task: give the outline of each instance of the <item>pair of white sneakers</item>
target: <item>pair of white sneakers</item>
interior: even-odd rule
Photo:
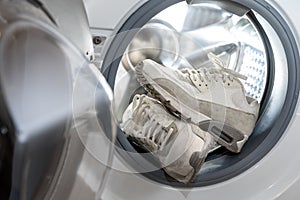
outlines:
[[[257,101],[245,96],[244,87],[239,79],[247,78],[233,71],[224,68],[222,63],[215,55],[210,53],[208,56],[215,66],[211,68],[203,68],[196,71],[188,69],[177,70],[163,66],[151,60],[145,60],[136,66],[135,69],[137,79],[140,83],[154,98],[144,95],[136,95],[133,100],[124,113],[121,127],[127,136],[134,140],[154,155],[159,160],[167,174],[179,181],[185,183],[191,181],[200,169],[208,153],[214,145],[215,141],[229,150],[236,153],[240,152],[253,130],[258,116],[259,106]]]

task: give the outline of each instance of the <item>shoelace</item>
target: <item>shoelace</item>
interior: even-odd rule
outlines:
[[[209,53],[208,56],[209,58],[216,68],[201,68],[196,70],[192,69],[185,69],[181,70],[182,73],[194,83],[198,85],[196,86],[200,86],[202,85],[198,83],[205,83],[206,81],[210,81],[214,80],[217,82],[222,79],[223,83],[225,83],[229,81],[232,82],[234,81],[234,78],[238,78],[244,80],[248,79],[247,78],[247,77],[239,73],[229,69],[225,68],[223,63],[217,56],[212,53]],[[207,84],[206,82],[206,86],[208,86]]]
[[[243,80],[247,80],[247,76],[245,76],[239,73],[232,70],[228,69],[224,67],[224,64],[220,58],[219,58],[214,54],[210,52],[209,54],[208,52],[208,57],[210,60],[220,72],[224,74],[225,73],[226,73],[232,76]]]
[[[221,80],[224,84],[225,83],[229,81],[232,82],[234,81],[234,77],[232,75],[228,75],[223,73],[216,69],[210,68],[202,68],[197,70],[191,69],[184,69],[180,71],[187,76],[185,77],[187,78],[192,81],[192,82],[198,86],[201,86],[201,83],[206,84],[206,86],[208,86],[207,84],[213,80],[217,82]],[[199,85],[198,84],[199,82]]]
[[[163,149],[168,142],[174,130],[171,126],[167,131],[156,118],[151,112],[150,107],[150,106],[146,104],[141,103],[138,108],[135,114],[134,112],[133,115],[135,117],[134,121],[139,121],[139,123],[143,124],[143,128],[142,129],[138,134],[134,135],[136,137],[140,139],[144,143],[149,144],[149,141],[156,145],[154,150],[156,151],[159,150]]]

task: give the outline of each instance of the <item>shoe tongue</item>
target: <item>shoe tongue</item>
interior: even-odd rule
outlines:
[[[189,82],[187,83],[192,84],[192,82],[190,78],[189,79],[190,75],[188,70],[190,69],[184,68],[182,69],[181,69],[177,71],[175,72],[177,72],[177,76],[180,81]]]

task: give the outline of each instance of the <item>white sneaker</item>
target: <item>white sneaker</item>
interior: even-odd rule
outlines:
[[[245,77],[222,67],[222,63],[212,54],[208,55],[218,68],[204,68],[197,70],[184,69],[181,71],[163,66],[151,60],[145,60],[136,66],[136,76],[141,85],[157,99],[158,99],[169,109],[185,119],[199,126],[204,130],[210,132],[220,144],[224,146],[232,152],[239,152],[254,129],[258,115],[259,105],[256,100],[246,97],[244,93],[244,88],[240,80],[236,77],[238,74],[240,79]]]
[[[214,143],[213,137],[208,133],[202,130],[198,127],[192,124],[180,120],[167,112],[165,108],[160,102],[145,95],[136,95],[133,100],[124,113],[121,128],[127,136],[136,142],[154,155],[160,162],[166,173],[177,180],[184,183],[190,182],[200,169],[209,151]]]

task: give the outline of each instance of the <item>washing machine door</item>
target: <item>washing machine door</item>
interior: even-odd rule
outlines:
[[[1,181],[0,199],[94,199],[100,193],[111,158],[113,137],[113,126],[111,112],[111,102],[112,98],[110,89],[100,73],[73,44],[64,37],[42,11],[25,2],[12,3],[6,2],[0,2],[0,112],[1,133],[0,138],[0,167]]]

